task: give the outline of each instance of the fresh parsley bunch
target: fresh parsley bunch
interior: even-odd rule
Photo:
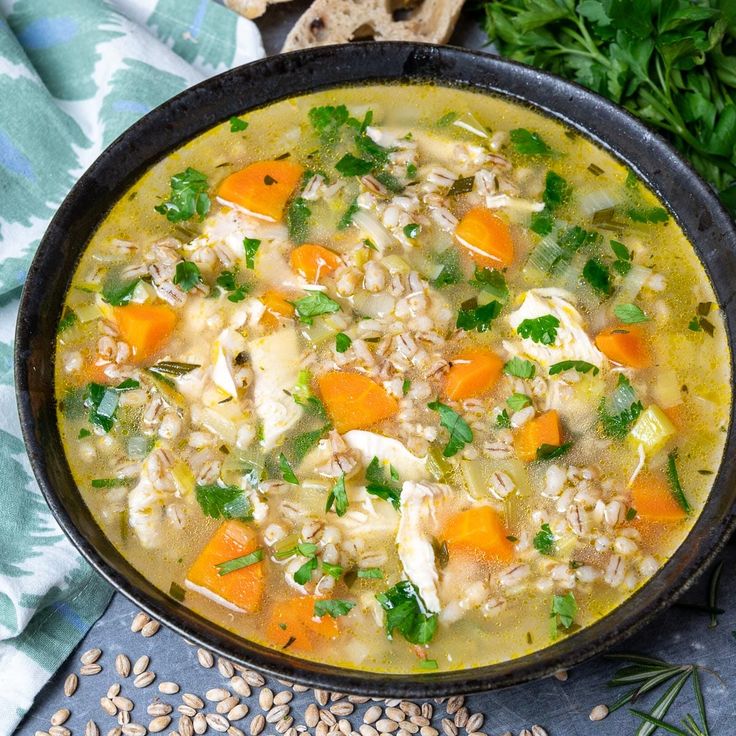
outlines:
[[[486,33],[503,55],[571,79],[618,103],[653,127],[657,128],[689,159],[702,176],[717,189],[725,206],[736,216],[736,2],[732,0],[504,0],[483,3]]]

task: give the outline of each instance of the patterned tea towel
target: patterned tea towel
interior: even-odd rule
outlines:
[[[10,734],[32,703],[36,694],[107,606],[112,592],[70,545],[52,517],[34,481],[20,435],[12,383],[13,334],[20,290],[36,247],[51,216],[76,179],[109,143],[141,116],[185,88],[214,74],[264,56],[260,36],[255,25],[210,0],[0,0],[0,491],[2,502],[0,517],[0,736]]]

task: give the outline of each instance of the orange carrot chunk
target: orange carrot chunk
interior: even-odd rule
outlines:
[[[459,513],[450,518],[445,527],[441,536],[447,544],[450,555],[458,553],[468,553],[477,554],[488,560],[497,560],[508,562],[513,558],[513,544],[508,538],[509,534],[497,513],[489,506],[480,506]]]
[[[459,400],[482,395],[488,392],[497,382],[503,369],[504,361],[492,351],[484,348],[476,348],[463,351],[450,359],[451,366],[445,380],[444,392],[447,397],[453,400]]]
[[[648,472],[644,472],[639,474],[632,485],[631,490],[631,503],[637,514],[637,518],[652,522],[672,522],[684,519],[687,515],[683,508],[679,505],[670,488],[668,481],[663,475]]]
[[[294,249],[290,256],[290,264],[292,269],[312,284],[320,281],[322,277],[327,276],[338,268],[342,261],[336,253],[318,244],[304,244]]]
[[[366,428],[384,419],[392,417],[398,410],[398,402],[390,395],[379,384],[367,377],[357,373],[333,371],[319,376],[318,383],[321,396],[327,410],[338,432],[343,433],[353,429]]]
[[[121,339],[130,346],[132,353],[132,361],[139,363],[149,360],[163,345],[171,335],[177,321],[177,314],[170,306],[159,304],[129,304],[121,307],[113,307],[113,314]]]
[[[538,449],[544,445],[549,445],[557,447],[562,444],[562,435],[558,413],[554,410],[550,410],[527,422],[518,429],[514,436],[514,447],[518,458],[526,462],[536,461]]]
[[[220,185],[217,195],[222,199],[240,206],[253,213],[278,222],[282,219],[285,206],[301,178],[304,170],[302,166],[287,160],[268,160],[254,163],[228,176]]]
[[[467,249],[474,261],[481,267],[500,268],[512,265],[514,258],[514,244],[508,224],[489,209],[482,207],[475,207],[467,212],[456,227],[455,237],[462,246]]]
[[[651,361],[642,328],[636,325],[620,325],[605,330],[598,334],[595,340],[596,346],[612,361],[619,364],[636,368],[645,368],[649,366]]]
[[[266,635],[271,643],[280,648],[286,647],[290,650],[312,651],[315,643],[319,643],[320,638],[325,639],[335,639],[339,634],[339,628],[335,619],[329,616],[318,617],[314,616],[314,604],[318,598],[314,596],[303,596],[279,602],[273,608],[266,630]]]
[[[266,291],[259,299],[265,305],[266,309],[260,319],[260,323],[265,326],[274,329],[279,326],[279,317],[283,317],[290,318],[294,316],[295,309],[286,299],[283,295],[275,291]]]
[[[259,545],[256,533],[244,523],[236,520],[231,520],[223,523],[206,545],[187,573],[186,580],[207,596],[218,602],[224,601],[245,612],[252,613],[259,610],[265,587],[264,561],[260,561],[243,568],[221,575],[217,565],[249,554],[255,551]]]

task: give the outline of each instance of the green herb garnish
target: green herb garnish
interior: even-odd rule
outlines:
[[[649,317],[644,312],[641,308],[634,304],[628,303],[619,304],[614,307],[614,314],[622,323],[629,324],[639,323],[649,321]]]
[[[328,496],[325,509],[327,513],[332,509],[334,504],[335,513],[339,516],[344,516],[348,509],[349,503],[345,486],[345,475],[343,472],[334,485]]]
[[[515,393],[506,399],[506,403],[512,411],[518,411],[532,404],[532,400],[528,395],[520,393]]]
[[[301,322],[311,325],[314,317],[324,314],[332,313],[340,311],[340,305],[321,291],[314,291],[292,303]]]
[[[552,149],[548,146],[538,133],[530,131],[526,129],[520,128],[511,131],[510,136],[511,144],[517,152],[524,155],[537,156],[547,156],[552,153]]]
[[[291,465],[283,452],[278,455],[278,463],[283,477],[285,481],[291,484],[298,485],[299,483],[298,478],[297,478]]]
[[[507,375],[524,379],[530,379],[535,376],[536,368],[534,364],[527,360],[516,357],[513,357],[504,365],[503,372]]]
[[[202,221],[210,210],[210,200],[207,194],[208,186],[207,175],[190,167],[184,171],[172,176],[170,180],[171,193],[169,200],[155,207],[155,211],[165,216],[171,222],[178,222],[189,219],[197,214]]]
[[[408,641],[413,644],[426,644],[430,642],[436,632],[437,624],[437,615],[428,612],[424,603],[415,586],[410,581],[402,581],[383,593],[377,594],[376,598],[384,610],[385,627],[387,636],[391,639],[396,630]]]
[[[242,132],[248,128],[249,124],[248,122],[236,116],[232,116],[229,121],[230,125],[230,132],[234,133],[238,132]]]
[[[312,214],[306,200],[302,197],[297,197],[292,200],[286,212],[286,222],[290,238],[296,243],[300,243],[304,242],[308,235],[309,229],[309,219]]]
[[[219,576],[222,576],[250,566],[263,560],[264,554],[262,548],[259,548],[250,553],[215,565]]]
[[[314,616],[321,617],[327,615],[334,618],[348,614],[352,608],[354,608],[356,604],[347,600],[333,599],[315,600],[314,605]]]
[[[441,426],[448,430],[449,434],[449,440],[443,452],[443,457],[452,457],[467,444],[473,442],[473,432],[465,420],[456,412],[450,407],[438,401],[435,401],[428,404],[428,408],[439,413]]]
[[[337,353],[343,353],[347,351],[352,343],[352,339],[346,334],[341,332],[336,334],[335,339],[335,348]]]
[[[577,604],[572,592],[568,592],[563,595],[553,595],[551,609],[551,635],[553,639],[557,638],[560,627],[568,631],[573,624],[575,616],[577,612]]]
[[[183,291],[188,292],[202,282],[201,272],[198,266],[193,262],[182,260],[176,264],[175,274],[173,278],[173,283],[181,288]]]
[[[551,556],[555,554],[555,536],[551,529],[550,525],[545,523],[541,525],[540,531],[535,536],[533,539],[533,546],[543,555]]]
[[[492,301],[482,306],[477,306],[477,300],[473,299],[463,303],[456,320],[456,328],[468,331],[472,331],[485,332],[489,330],[492,324],[493,320],[499,316],[502,310],[502,306],[500,302],[496,301]]]
[[[214,518],[252,520],[253,507],[246,493],[239,487],[228,485],[208,484],[210,485],[197,485],[195,491],[196,499],[205,515]]]
[[[551,365],[549,369],[549,375],[554,375],[571,370],[573,370],[585,374],[592,371],[592,375],[596,375],[600,372],[598,367],[588,362],[580,360],[565,360]]]
[[[670,486],[673,495],[678,504],[687,514],[691,514],[693,510],[691,505],[688,500],[680,481],[676,463],[677,457],[677,450],[673,450],[668,455],[667,472],[667,476]]]
[[[557,335],[557,330],[560,325],[559,319],[552,314],[548,314],[535,318],[526,319],[521,322],[516,329],[517,333],[523,338],[531,339],[533,342],[545,345],[550,345],[554,343]]]

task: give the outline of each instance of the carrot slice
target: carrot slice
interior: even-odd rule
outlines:
[[[339,634],[339,628],[335,619],[329,616],[315,617],[314,612],[314,604],[318,598],[314,596],[303,596],[279,602],[274,607],[267,625],[266,634],[270,642],[281,648],[298,649],[304,651],[312,651],[315,643],[319,643],[319,639],[335,639]]]
[[[159,304],[130,304],[120,307],[113,307],[113,314],[121,339],[131,347],[133,362],[142,362],[147,360],[158,351],[170,336],[177,321],[177,314],[170,306]]]
[[[518,458],[526,462],[530,462],[536,459],[538,449],[543,445],[560,446],[562,442],[562,434],[557,410],[550,410],[527,422],[518,429],[514,436],[514,446]]]
[[[449,519],[442,533],[442,538],[447,544],[450,555],[457,553],[476,553],[489,560],[498,560],[508,562],[514,557],[513,544],[508,538],[509,534],[497,513],[489,506],[480,506],[459,513]]]
[[[327,276],[338,268],[342,261],[336,253],[318,244],[304,244],[294,249],[290,256],[290,262],[291,268],[308,281],[312,283],[320,282],[322,276]]]
[[[268,160],[254,163],[230,175],[219,185],[218,196],[227,201],[236,204],[253,213],[275,221],[281,221],[286,204],[301,178],[304,170],[302,166],[287,160]]]
[[[504,361],[492,351],[484,348],[476,348],[463,351],[450,359],[451,366],[445,379],[444,394],[454,401],[481,395],[488,392],[497,382],[503,369]]]
[[[186,580],[197,587],[213,594],[215,600],[219,598],[245,612],[252,613],[259,610],[265,587],[264,561],[260,561],[229,573],[220,576],[217,565],[251,553],[258,548],[258,539],[256,533],[244,523],[236,520],[231,520],[223,523],[206,545],[187,573]]]
[[[636,325],[620,325],[605,330],[598,334],[595,339],[596,346],[613,362],[623,365],[636,368],[647,368],[651,363],[651,358],[644,337],[643,329]]]
[[[678,521],[686,518],[687,514],[677,502],[673,495],[666,478],[660,474],[645,472],[638,475],[631,487],[631,502],[637,513],[637,518],[654,522],[669,522]]]
[[[274,291],[267,291],[260,297],[260,301],[265,305],[266,309],[260,319],[260,323],[267,327],[274,329],[279,326],[279,316],[290,318],[294,316],[295,309],[286,299],[282,294]]]
[[[483,207],[475,207],[466,213],[455,229],[455,237],[462,246],[466,248],[475,262],[482,267],[496,268],[510,266],[514,260],[514,245],[510,230],[509,225],[490,210]]]
[[[318,380],[319,389],[326,408],[338,432],[343,433],[353,429],[367,428],[377,422],[392,416],[398,411],[398,402],[385,391],[383,387],[368,377],[355,373],[334,371],[323,374]]]

